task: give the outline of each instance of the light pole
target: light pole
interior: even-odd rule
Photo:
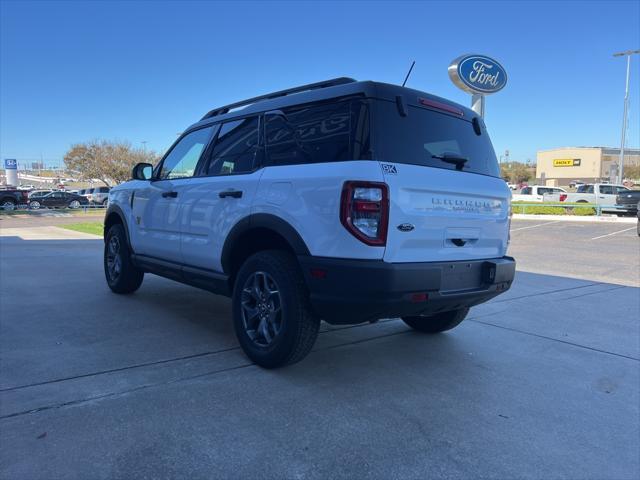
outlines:
[[[143,146],[143,150],[146,154],[146,144],[149,142],[145,141],[141,141],[141,142]]]
[[[630,61],[631,55],[640,53],[640,50],[629,50],[622,52],[614,53],[613,56],[616,57],[626,56],[627,58],[626,81],[624,103],[622,128],[620,153],[616,179],[616,183],[622,184],[624,177],[623,165],[627,123],[628,101],[629,91]]]

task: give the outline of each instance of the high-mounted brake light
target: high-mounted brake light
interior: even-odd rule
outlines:
[[[384,183],[374,182],[346,181],[343,187],[341,199],[340,218],[342,224],[349,232],[365,244],[375,246],[384,246],[386,243],[389,213],[389,203],[388,186]]]
[[[428,99],[424,98],[418,98],[418,102],[422,105],[433,108],[437,109],[458,115],[462,117],[464,114],[463,110],[447,104],[433,100]]]

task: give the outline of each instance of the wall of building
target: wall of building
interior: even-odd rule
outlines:
[[[537,151],[536,179],[541,179],[544,172],[545,183],[549,185],[566,186],[573,180],[578,180],[586,182],[592,182],[609,179],[611,171],[611,165],[619,161],[619,149],[595,147],[568,147],[541,151]],[[625,150],[624,166],[633,165],[638,165],[640,161],[640,150],[634,149]]]
[[[579,180],[593,182],[601,177],[601,148],[561,148],[551,150],[537,151],[536,178],[540,179],[544,175],[546,179],[556,179],[558,185],[566,185],[573,180]]]

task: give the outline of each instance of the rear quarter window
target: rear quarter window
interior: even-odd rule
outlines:
[[[267,158],[267,165],[287,165],[313,163],[335,162],[351,160],[371,159],[369,140],[369,116],[368,105],[366,101],[354,99],[328,101],[286,108],[282,110],[267,112],[265,116],[265,130]]]

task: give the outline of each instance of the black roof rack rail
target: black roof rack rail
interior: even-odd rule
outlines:
[[[262,100],[270,99],[310,90],[335,86],[355,82],[355,79],[347,77],[341,77],[304,85],[267,94],[255,97],[214,109],[208,112],[201,120],[203,120],[227,113],[233,109],[252,104]]]

